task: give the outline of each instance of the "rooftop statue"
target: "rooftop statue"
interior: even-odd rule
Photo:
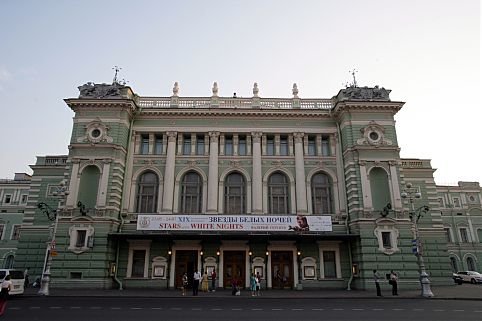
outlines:
[[[88,98],[101,99],[119,99],[123,98],[122,96],[121,89],[127,87],[116,82],[109,84],[97,84],[90,82],[78,87],[79,91],[79,98],[83,98],[90,99]]]
[[[344,89],[340,90],[336,97],[335,96],[336,101],[354,100],[365,101],[390,101],[389,95],[391,91],[382,87],[376,86],[372,88],[368,87],[361,87],[351,86]]]

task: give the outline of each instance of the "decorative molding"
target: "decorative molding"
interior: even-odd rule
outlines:
[[[357,145],[368,145],[377,147],[380,146],[389,146],[393,145],[392,140],[385,138],[385,130],[383,126],[379,125],[375,121],[371,121],[366,127],[359,129],[364,137],[357,139]]]
[[[90,142],[92,146],[101,142],[113,143],[113,138],[107,135],[109,127],[103,123],[101,119],[97,117],[97,118],[85,125],[85,135],[77,138],[77,143]]]

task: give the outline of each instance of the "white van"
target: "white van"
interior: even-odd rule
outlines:
[[[24,293],[24,286],[25,280],[24,273],[22,270],[8,269],[0,269],[0,283],[4,281],[4,280],[7,275],[10,275],[11,279],[10,280],[12,283],[12,287],[10,293],[9,291],[9,295],[20,295]]]

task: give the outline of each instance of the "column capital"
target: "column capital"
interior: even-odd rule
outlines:
[[[296,132],[294,133],[293,134],[293,135],[295,143],[302,143],[302,138],[304,137],[304,133],[302,132]]]
[[[173,131],[170,131],[166,132],[166,134],[168,138],[168,142],[176,142],[177,132]]]
[[[211,131],[207,134],[209,134],[210,140],[212,142],[217,143],[220,135],[220,132],[218,131]]]
[[[258,143],[262,142],[260,140],[262,136],[262,132],[252,132],[251,135],[253,143]]]

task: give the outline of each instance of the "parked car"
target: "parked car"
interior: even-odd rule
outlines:
[[[457,271],[459,272],[453,274],[453,278],[456,283],[460,284],[463,282],[469,282],[473,284],[480,283],[482,283],[482,274],[479,273],[474,271]]]
[[[24,273],[22,270],[8,269],[0,269],[0,283],[2,283],[7,275],[10,275],[12,284],[12,287],[9,293],[9,295],[20,295],[24,293],[24,286],[25,282]]]

